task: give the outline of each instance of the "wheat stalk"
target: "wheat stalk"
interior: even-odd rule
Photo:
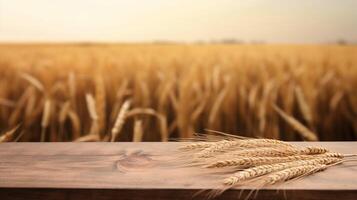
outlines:
[[[86,97],[87,107],[90,117],[93,121],[97,121],[98,120],[98,116],[96,111],[95,100],[92,94],[86,94]]]
[[[219,109],[222,104],[225,97],[227,93],[227,89],[225,89],[221,91],[218,95],[216,100],[213,105],[210,113],[209,116],[208,122],[209,126],[213,126],[211,125],[217,120],[215,120],[217,117]]]
[[[69,101],[68,101],[66,102],[62,105],[62,106],[60,111],[58,115],[58,119],[60,124],[61,124],[62,126],[65,121],[68,115],[68,113],[70,109],[71,106]]]
[[[168,134],[167,121],[165,116],[164,115],[157,112],[153,109],[149,108],[135,108],[128,112],[126,115],[127,118],[142,114],[146,115],[150,115],[154,116],[158,119],[159,123],[160,132],[161,136],[161,141],[165,142],[168,141]]]
[[[73,141],[77,142],[96,142],[100,141],[100,138],[98,134],[89,134],[78,138]]]
[[[313,123],[313,116],[311,112],[311,110],[306,100],[304,93],[302,91],[301,87],[297,86],[295,87],[295,91],[297,102],[298,104],[302,114],[304,118],[308,123],[311,126]]]
[[[44,142],[46,138],[46,130],[48,126],[50,121],[51,109],[51,102],[48,98],[47,100],[46,98],[44,106],[42,119],[41,126],[41,142]]]
[[[104,132],[104,131],[106,124],[106,113],[105,115],[106,109],[106,97],[105,84],[102,76],[98,74],[95,79],[95,97],[96,107],[96,111],[98,115],[98,126],[99,132]]]
[[[27,101],[34,92],[34,90],[33,86],[30,86],[26,88],[25,92],[23,92],[23,93],[17,102],[15,108],[15,110],[13,110],[9,118],[9,122],[8,122],[11,127],[16,125],[17,124],[21,114],[22,110],[22,109],[25,105]]]
[[[135,120],[134,125],[133,141],[134,142],[140,142],[142,141],[143,133],[143,129],[142,120]]]
[[[68,114],[71,104],[70,106],[70,101],[66,101],[66,102],[62,104],[61,108],[58,115],[59,127],[59,134],[61,139],[63,139],[64,127],[65,129],[64,124],[68,116]]]
[[[2,135],[0,137],[0,142],[7,142],[11,141],[16,131],[18,130],[19,126],[19,125],[14,128],[6,132]]]
[[[274,105],[273,107],[284,120],[289,124],[306,139],[310,141],[317,141],[318,139],[317,135],[311,131],[298,121],[292,117],[287,114],[279,108],[278,107]]]
[[[74,109],[76,108],[76,79],[75,73],[73,71],[69,73],[68,76],[67,82],[69,90],[69,95],[71,104]]]
[[[68,112],[68,117],[71,122],[72,128],[72,139],[76,139],[80,137],[81,129],[81,122],[79,117],[78,114],[71,109]]]

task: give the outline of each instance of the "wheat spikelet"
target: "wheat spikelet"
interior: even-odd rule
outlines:
[[[282,170],[293,167],[308,165],[315,165],[322,164],[327,165],[335,163],[342,161],[342,159],[341,158],[331,157],[321,157],[323,158],[318,158],[310,160],[298,160],[290,162],[273,164],[263,165],[247,169],[237,172],[224,180],[224,184],[230,185],[234,185],[240,182],[270,173]]]
[[[115,141],[123,126],[125,121],[126,115],[130,107],[131,102],[130,100],[126,100],[121,107],[121,108],[117,116],[117,118],[111,132],[111,142],[113,142]]]
[[[318,155],[316,156],[323,157],[331,157],[340,158],[344,158],[345,156],[346,155],[336,152],[329,152],[327,153],[326,153]]]

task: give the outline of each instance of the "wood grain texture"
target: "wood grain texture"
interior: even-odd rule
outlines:
[[[219,180],[209,175],[205,176],[199,175],[195,169],[185,168],[174,168],[167,161],[177,148],[180,143],[153,143],[4,143],[0,144],[0,199],[125,199],[191,199],[195,193],[201,190],[207,190],[215,188],[221,184]],[[329,169],[306,178],[277,187],[276,186],[262,189],[258,194],[257,199],[284,199],[286,195],[290,199],[335,199],[343,195],[343,199],[357,199],[357,171],[356,162],[350,162]],[[317,145],[343,153],[357,154],[357,142],[299,142],[295,144],[303,146]],[[237,199],[241,189],[237,188],[226,192],[217,199]],[[204,195],[194,196],[194,199],[206,199]],[[253,188],[245,188],[244,196]]]

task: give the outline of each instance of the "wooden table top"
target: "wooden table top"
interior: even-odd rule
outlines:
[[[204,176],[197,173],[197,168],[180,168],[169,166],[165,162],[177,149],[180,143],[171,142],[165,143],[151,142],[137,143],[119,142],[117,143],[0,143],[0,199],[192,199],[206,199],[205,194],[194,196],[199,190],[209,190],[221,185],[221,180],[210,175]],[[311,199],[333,199],[337,198],[350,199],[357,199],[357,161],[344,163],[330,168],[325,171],[279,186],[264,188],[258,192],[257,199]],[[295,142],[295,144],[303,146],[315,145],[325,147],[340,153],[357,154],[357,142]],[[218,199],[237,199],[242,189],[238,188],[224,192]],[[246,188],[242,194],[246,196],[253,188]]]

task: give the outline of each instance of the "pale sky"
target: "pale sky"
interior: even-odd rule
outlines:
[[[335,41],[341,39],[357,42],[357,0],[139,0],[22,0],[0,0],[0,41],[11,42],[35,41],[46,42],[52,41],[59,42],[80,42],[85,41],[96,42],[137,42],[157,40],[185,41],[210,40],[233,38],[245,41],[260,40],[274,43],[314,43]]]

